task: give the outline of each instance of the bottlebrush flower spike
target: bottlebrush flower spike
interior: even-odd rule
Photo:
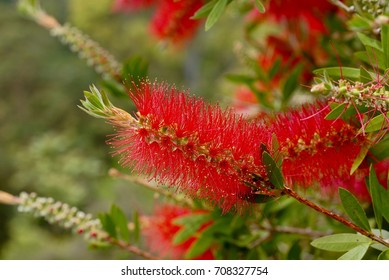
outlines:
[[[95,116],[106,118],[117,130],[116,136],[109,142],[120,156],[122,165],[132,167],[139,173],[148,175],[149,179],[155,179],[160,183],[174,186],[194,197],[202,198],[216,204],[226,211],[233,207],[237,209],[255,200],[257,193],[269,193],[272,187],[266,176],[266,170],[262,163],[261,143],[267,145],[271,136],[266,128],[253,122],[249,122],[229,111],[224,111],[218,106],[207,105],[201,100],[163,84],[143,82],[132,91],[130,95],[138,110],[134,117],[104,101],[104,96],[92,87],[90,92],[85,92],[86,100],[82,102],[87,112]]]
[[[336,180],[341,181],[351,181],[350,172],[353,163],[360,152],[362,146],[368,143],[368,139],[360,134],[358,136],[358,130],[340,119],[336,120],[326,120],[325,116],[329,113],[330,109],[324,104],[312,104],[302,108],[301,110],[295,110],[279,115],[274,122],[271,129],[276,136],[279,143],[280,153],[284,160],[282,166],[283,173],[288,183],[306,187],[311,186],[315,183],[319,183],[324,192],[334,193],[339,185],[334,183]],[[359,187],[355,189],[351,186],[344,186],[357,195],[362,194]]]
[[[159,205],[152,216],[144,217],[143,220],[144,227],[141,233],[145,236],[146,243],[153,253],[157,255],[161,258],[181,259],[185,259],[185,254],[190,247],[197,239],[195,236],[191,237],[187,240],[180,244],[173,244],[173,240],[176,233],[182,229],[182,225],[176,225],[174,222],[175,219],[183,217],[194,212],[190,210],[176,205]],[[195,259],[214,259],[213,252],[209,249]],[[209,222],[200,227],[199,231],[204,230],[209,224]]]

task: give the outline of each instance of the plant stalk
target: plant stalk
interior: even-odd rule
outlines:
[[[361,234],[366,236],[375,241],[389,248],[389,242],[375,235],[371,232],[365,230],[361,228],[355,224],[341,216],[312,202],[306,199],[291,189],[287,187],[284,187],[283,192],[285,194],[295,199],[301,203],[313,209],[318,212],[323,214],[339,222]]]

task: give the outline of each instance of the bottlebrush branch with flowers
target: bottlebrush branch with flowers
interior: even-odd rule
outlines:
[[[299,202],[333,219],[363,235],[349,234],[350,241],[356,239],[363,243],[361,248],[351,247],[342,258],[350,257],[354,249],[361,250],[358,255],[362,258],[370,246],[382,251],[381,258],[386,257],[389,247],[385,221],[389,223],[389,196],[386,184],[388,168],[387,130],[389,126],[387,111],[388,94],[387,75],[389,67],[389,30],[386,19],[386,11],[373,4],[377,18],[373,19],[364,13],[365,1],[354,1],[361,11],[348,22],[342,24],[339,30],[364,26],[366,32],[357,34],[367,50],[357,53],[358,57],[369,65],[358,68],[335,67],[318,70],[311,92],[323,94],[326,98],[290,108],[289,101],[301,83],[309,83],[313,76],[310,70],[334,61],[327,49],[319,45],[331,34],[329,26],[316,18],[325,17],[341,23],[345,16],[338,7],[351,11],[343,2],[336,1],[336,6],[326,1],[318,3],[314,1],[274,1],[266,2],[267,15],[259,15],[251,13],[247,20],[248,30],[263,22],[271,22],[285,31],[280,35],[269,34],[264,41],[269,48],[268,54],[257,46],[251,32],[248,37],[249,43],[258,48],[254,68],[267,71],[257,71],[258,77],[243,77],[244,82],[255,93],[261,113],[250,120],[230,109],[224,111],[219,105],[211,105],[165,83],[143,81],[127,84],[127,91],[136,108],[136,112],[128,113],[114,106],[103,92],[92,86],[82,102],[82,109],[93,116],[106,119],[117,131],[108,141],[123,166],[132,168],[135,172],[185,194],[199,203],[199,208],[212,217],[196,224],[196,229],[182,237],[182,232],[189,229],[190,220],[180,216],[199,213],[199,209],[185,209],[177,206],[158,207],[153,217],[144,220],[146,237],[157,255],[177,240],[183,241],[171,251],[171,257],[178,258],[191,252],[190,257],[207,258],[217,257],[215,248],[236,246],[249,250],[271,237],[260,235],[263,228],[269,233],[277,227],[258,225],[258,221],[265,222],[262,213],[269,213],[276,204]],[[175,41],[190,38],[199,23],[192,20],[207,15],[206,29],[213,25],[232,1],[220,0],[210,1],[205,4],[201,1],[116,1],[116,9],[135,9],[156,4],[157,9],[153,24],[156,35]],[[298,194],[301,190],[307,194],[317,193],[327,202],[334,202],[338,193],[349,220]],[[112,214],[100,218],[107,233],[101,232],[108,240],[118,232],[111,224],[121,219],[119,228],[123,235],[128,235],[123,220]],[[321,249],[328,249],[330,241],[340,242],[344,236],[333,235],[317,239],[312,245]],[[375,230],[357,199],[373,204]],[[237,213],[248,223],[244,226],[230,217]],[[114,71],[106,71],[121,82],[116,62]],[[111,57],[100,51],[86,53],[91,56]],[[237,240],[232,239],[234,226],[242,232]],[[223,233],[229,235],[215,245],[215,237]],[[173,223],[176,218],[186,220],[182,228]],[[254,214],[257,223],[247,220],[247,213]],[[68,44],[76,44],[81,36],[76,36]],[[288,232],[304,232],[290,228]],[[318,234],[305,230],[312,236]],[[289,76],[289,68],[295,68]]]

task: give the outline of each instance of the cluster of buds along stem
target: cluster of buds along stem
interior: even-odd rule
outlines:
[[[357,0],[355,4],[360,7],[362,11],[367,13],[375,17],[382,15],[386,12],[387,12],[389,8],[388,6],[387,0]]]
[[[86,60],[88,65],[95,68],[95,71],[103,76],[103,78],[111,78],[121,81],[120,75],[121,69],[120,65],[110,53],[93,40],[76,28],[71,26],[69,23],[64,25],[58,25],[51,29],[51,34],[56,37],[64,44],[69,46],[72,51],[78,53],[80,58]]]
[[[78,53],[80,57],[86,61],[88,65],[95,68],[96,72],[100,74],[105,78],[109,78],[117,80],[121,82],[121,68],[120,64],[108,51],[103,48],[96,42],[91,39],[76,28],[68,24],[61,25],[55,18],[49,15],[43,10],[39,4],[39,1],[29,0],[21,0],[19,3],[19,9],[25,14],[37,22],[37,23],[50,31],[51,35],[58,38],[62,43],[69,46],[72,51]]]
[[[366,111],[369,113],[384,113],[388,111],[389,107],[389,91],[385,89],[385,84],[379,81],[374,81],[366,83],[356,81],[356,82],[340,79],[336,83],[326,78],[323,79],[318,79],[319,83],[315,84],[311,89],[312,93],[322,94],[330,98],[337,103],[349,105],[358,106],[361,108],[367,108],[362,111]]]
[[[33,193],[28,193],[22,192],[17,200],[18,204],[18,211],[31,213],[38,217],[42,217],[51,224],[57,224],[67,229],[71,229],[78,234],[82,234],[89,242],[104,242],[108,236],[106,232],[102,230],[102,225],[98,219],[94,219],[91,214],[87,214],[74,207],[69,206],[68,204],[56,201],[52,198],[40,197]]]

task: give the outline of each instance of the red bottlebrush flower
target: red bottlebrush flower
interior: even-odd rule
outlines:
[[[247,88],[242,86],[243,87],[238,87],[233,97],[232,104],[232,108],[239,114],[241,114],[248,118],[256,117],[257,116],[259,112],[259,108],[257,99],[254,94],[251,90]]]
[[[116,0],[113,5],[113,8],[112,6],[113,11],[131,11],[136,10],[142,8],[148,7],[155,3],[158,0]]]
[[[256,16],[250,15],[251,20],[256,19],[261,20],[265,18],[271,18],[278,22],[282,21],[298,23],[304,22],[307,26],[310,32],[319,33],[326,33],[327,29],[324,24],[323,19],[326,15],[333,14],[337,11],[337,7],[332,4],[328,1],[308,0],[270,0],[265,14],[260,14],[255,10]]]
[[[233,207],[238,208],[255,199],[255,191],[268,189],[269,185],[266,178],[266,172],[261,159],[261,144],[268,144],[271,137],[267,129],[257,124],[245,120],[231,111],[223,111],[217,106],[206,105],[203,101],[178,91],[163,84],[155,84],[143,83],[129,94],[138,109],[137,118],[132,121],[111,121],[118,129],[117,136],[110,142],[121,157],[121,163],[126,166],[134,167],[135,171],[145,174],[161,183],[175,186],[193,196],[205,199],[218,205],[225,211]]]
[[[172,241],[175,235],[182,227],[182,226],[174,224],[174,220],[185,216],[192,213],[191,210],[174,205],[163,205],[156,208],[154,215],[146,218],[146,225],[142,232],[148,246],[154,254],[161,258],[180,259],[184,259],[184,255],[190,247],[197,239],[195,236],[191,237],[187,240],[180,244],[174,245]],[[194,259],[201,260],[214,259],[213,252],[209,249]],[[198,232],[204,230],[210,223],[206,223],[200,228]]]
[[[284,175],[289,184],[295,184],[305,187],[311,186],[315,182],[319,183],[324,192],[334,193],[339,186],[335,181],[348,180],[352,180],[349,175],[351,167],[361,148],[368,140],[363,136],[358,134],[358,130],[340,119],[336,120],[325,120],[324,117],[329,113],[330,109],[321,105],[304,106],[301,110],[295,110],[278,116],[272,127],[272,131],[277,137],[280,148],[280,152],[284,159],[283,161],[282,168]],[[364,196],[364,195],[358,186],[344,186],[357,195]]]
[[[164,39],[169,39],[175,42],[181,42],[193,36],[200,22],[199,20],[190,19],[200,7],[201,8],[203,4],[203,0],[187,0],[183,1],[169,0],[162,0],[158,6],[151,23],[151,31],[157,38]]]

